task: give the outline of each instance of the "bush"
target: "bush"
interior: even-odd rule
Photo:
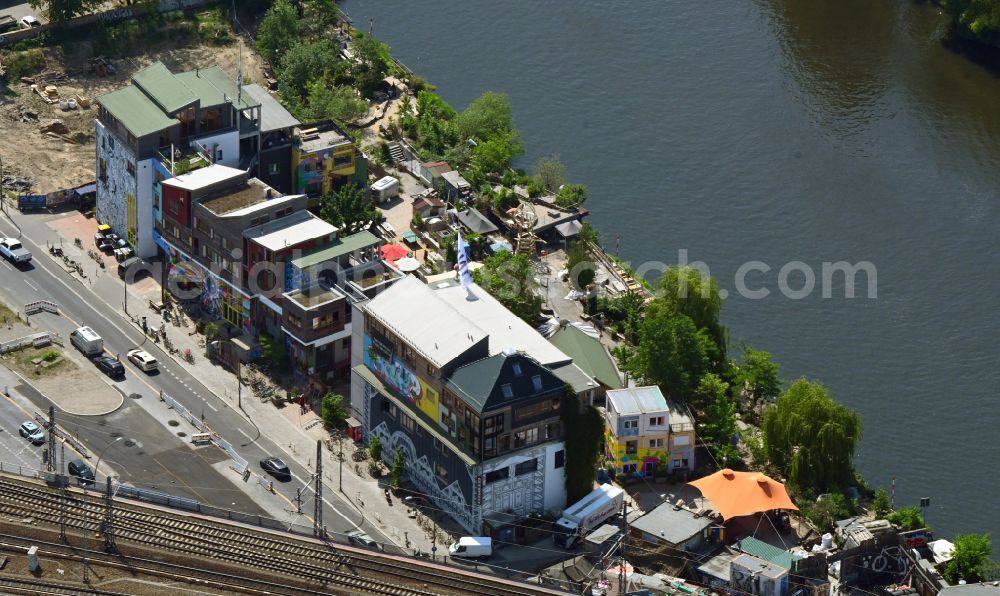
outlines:
[[[197,14],[198,26],[198,32],[203,42],[212,45],[222,46],[232,44],[235,38],[232,35],[232,30],[225,13],[220,7],[214,10],[203,11]]]
[[[42,355],[42,359],[48,362],[52,362],[59,357],[59,352],[55,350],[49,350]]]
[[[24,76],[28,76],[42,71],[46,66],[46,60],[42,50],[37,48],[16,52],[5,52],[2,56],[2,62],[7,72],[8,80],[16,80]]]
[[[834,528],[836,521],[848,518],[855,514],[855,504],[840,493],[833,493],[822,495],[818,501],[810,503],[802,507],[802,513],[822,532],[831,532]]]
[[[891,512],[885,517],[888,521],[899,528],[904,531],[920,529],[925,527],[925,523],[923,518],[921,509],[915,505],[910,507],[904,507],[896,511]]]
[[[382,448],[381,441],[377,436],[373,436],[370,440],[368,449],[371,460],[376,463],[381,462]]]
[[[888,494],[884,488],[880,487],[875,491],[872,506],[872,512],[879,518],[884,518],[893,512]]]

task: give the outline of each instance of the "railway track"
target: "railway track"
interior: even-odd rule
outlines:
[[[116,596],[129,596],[128,594],[70,586],[63,586],[49,580],[39,580],[24,578],[0,577],[0,593],[11,594],[76,596],[81,595]]]
[[[543,593],[557,593],[548,589],[479,576],[469,576],[421,562],[374,552],[355,553],[356,549],[336,548],[271,535],[118,502],[115,509],[114,534],[117,540],[203,557],[294,577],[312,586],[345,586],[367,593],[401,596],[421,596],[431,594],[477,594],[503,596],[533,596]],[[29,517],[57,525],[63,520],[63,507],[67,526],[89,532],[100,531],[105,509],[102,496],[94,495],[85,501],[73,490],[64,498],[59,491],[32,482],[0,477],[0,512]]]

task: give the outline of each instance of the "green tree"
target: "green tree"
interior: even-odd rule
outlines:
[[[893,511],[888,493],[883,487],[879,487],[874,493],[872,505],[872,511],[878,519],[884,518],[889,515]]]
[[[990,537],[988,533],[982,534],[958,534],[954,540],[954,549],[952,559],[946,564],[943,575],[950,584],[957,584],[959,580],[964,580],[969,583],[975,583],[983,580],[983,568],[987,563],[992,553],[992,546]]]
[[[534,268],[530,259],[525,254],[516,255],[507,251],[503,251],[485,259],[484,266],[473,273],[475,281],[514,314],[532,325],[540,319],[542,300],[534,291]]]
[[[581,403],[575,392],[568,385],[562,405],[561,417],[565,431],[565,463],[567,502],[574,503],[593,491],[595,472],[602,449],[604,433],[604,420],[598,410],[592,406]]]
[[[347,403],[343,395],[333,393],[328,393],[322,398],[321,411],[321,416],[327,429],[342,429],[346,428],[346,420],[349,414]]]
[[[280,371],[284,372],[288,370],[290,366],[290,360],[284,342],[280,340],[276,340],[273,336],[265,333],[260,333],[259,340],[265,360],[274,363]]]
[[[903,507],[895,511],[890,512],[886,517],[889,522],[897,526],[904,531],[920,529],[926,527],[921,508],[913,505],[909,507]]]
[[[373,204],[366,190],[359,186],[350,184],[346,184],[339,189],[323,196],[320,201],[320,215],[324,220],[340,229],[344,235],[350,235],[367,228],[373,223],[381,221],[383,216]]]
[[[509,168],[511,161],[525,152],[519,136],[517,132],[506,132],[494,136],[487,140],[479,142],[472,150],[471,166],[485,174],[501,172]]]
[[[315,37],[327,33],[330,28],[337,24],[338,16],[336,4],[334,0],[306,0],[304,3],[304,15],[301,21],[303,32],[306,36]]]
[[[462,140],[471,138],[481,142],[505,136],[515,132],[512,121],[512,108],[507,95],[493,92],[486,92],[477,98],[464,110],[456,118],[457,129]]]
[[[417,93],[417,111],[421,117],[427,117],[439,120],[451,120],[456,116],[456,112],[445,100],[435,93],[426,89]]]
[[[29,0],[28,4],[35,10],[43,10],[49,21],[55,24],[62,23],[75,17],[87,14],[98,9],[104,4],[104,0]]]
[[[843,494],[838,492],[823,495],[816,503],[807,503],[803,508],[802,512],[808,519],[814,523],[821,532],[833,531],[836,521],[848,518],[855,514],[854,503],[846,498]]]
[[[368,103],[359,96],[353,88],[346,86],[330,86],[318,80],[308,84],[307,112],[309,120],[320,120],[331,119],[341,123],[353,122],[366,114],[368,109]]]
[[[661,302],[655,301],[647,306],[645,317],[639,327],[638,342],[633,356],[624,364],[629,373],[645,382],[657,384],[668,396],[679,399],[687,399],[693,396],[701,377],[708,369],[709,363],[706,343],[689,317],[673,312]]]
[[[848,485],[853,479],[853,454],[862,432],[861,418],[848,408],[835,402],[823,385],[800,378],[778,398],[776,404],[765,410],[762,427],[764,445],[769,460],[794,486],[823,492]]]
[[[955,28],[959,34],[983,43],[1000,46],[1000,0],[944,0],[944,5],[947,11],[952,18]]]
[[[377,462],[381,461],[382,455],[382,445],[378,436],[371,436],[368,449],[369,455],[372,461]]]
[[[728,395],[729,385],[715,374],[707,373],[701,379],[695,394],[700,402],[707,405],[705,415],[701,417],[698,435],[707,444],[716,461],[721,468],[730,467],[740,460],[739,450],[732,444],[733,437],[737,435],[736,404]]]
[[[297,11],[288,0],[275,0],[258,27],[255,42],[256,47],[260,54],[273,65],[279,64],[286,52],[299,43],[300,35],[300,23]]]
[[[377,86],[385,77],[392,62],[387,45],[373,36],[358,32],[355,36],[351,48],[355,62],[351,69],[357,89],[365,96],[370,98]]]
[[[753,407],[762,402],[770,402],[776,399],[780,393],[781,382],[778,376],[779,370],[779,365],[772,361],[770,353],[764,351],[756,350],[744,343],[742,347],[742,360],[734,367],[732,376],[738,390],[747,397]]]
[[[659,296],[671,311],[688,316],[698,329],[704,329],[715,343],[720,357],[725,357],[725,332],[720,322],[721,299],[717,282],[712,278],[691,267],[669,267],[663,276],[658,287]]]
[[[596,274],[594,262],[592,257],[584,244],[578,242],[574,242],[569,246],[568,254],[567,269],[569,273],[571,283],[573,287],[581,290],[585,288],[594,281]]]
[[[565,183],[565,168],[558,156],[545,156],[538,159],[535,165],[534,172],[534,178],[540,183],[542,191],[555,192]]]
[[[401,484],[405,470],[405,459],[401,448],[397,447],[390,473],[391,485],[392,489],[398,489]]]
[[[565,208],[575,207],[583,204],[588,197],[588,192],[586,186],[582,184],[564,184],[557,194],[555,201],[556,205]]]
[[[300,97],[305,94],[311,81],[323,81],[327,80],[326,74],[335,72],[340,62],[337,49],[329,39],[322,39],[317,41],[308,43],[298,43],[290,47],[281,57],[277,73],[282,92],[285,96],[290,94]]]

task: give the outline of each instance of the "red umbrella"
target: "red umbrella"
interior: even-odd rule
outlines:
[[[381,252],[383,259],[393,262],[408,255],[409,249],[404,246],[396,244],[390,244],[381,246]]]

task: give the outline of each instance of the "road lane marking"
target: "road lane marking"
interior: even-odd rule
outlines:
[[[202,397],[203,402],[212,410],[217,413],[219,410],[206,400]]]
[[[252,441],[253,441],[253,438],[249,436],[246,432],[239,428],[237,428],[237,432],[239,433],[248,439]]]
[[[26,278],[24,281],[26,285],[27,285],[32,288],[35,292],[37,292],[41,291],[28,280]]]

